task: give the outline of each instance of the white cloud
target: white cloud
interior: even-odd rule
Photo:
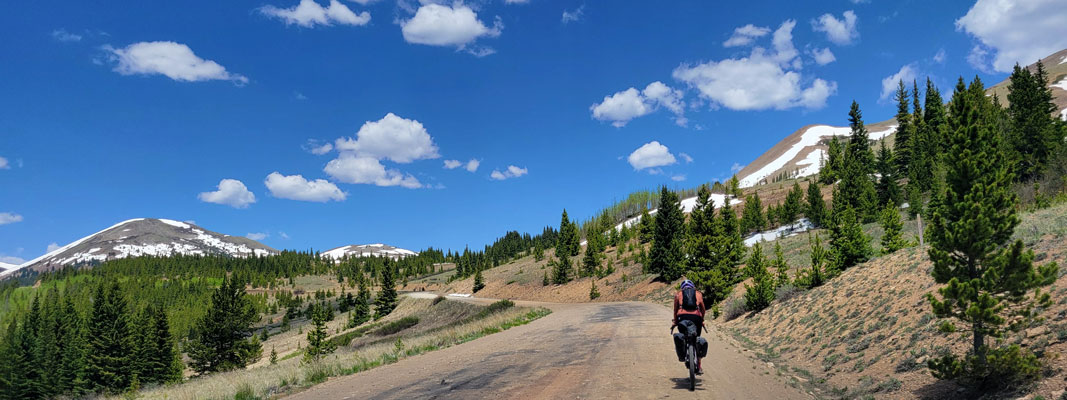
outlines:
[[[369,13],[365,11],[357,14],[337,0],[330,0],[329,7],[323,7],[314,0],[301,0],[299,4],[289,8],[280,8],[270,5],[259,8],[260,13],[283,20],[288,25],[297,25],[310,28],[317,25],[328,26],[335,24],[359,26],[365,25],[370,22],[371,17]]]
[[[63,246],[58,245],[58,244],[54,242],[49,244],[46,248],[46,253],[50,253],[61,248]]]
[[[723,47],[730,47],[745,46],[749,45],[755,41],[755,39],[766,35],[770,33],[770,29],[766,27],[758,27],[752,24],[746,24],[748,25],[736,28],[729,39],[723,42]]]
[[[583,5],[572,11],[564,10],[561,18],[561,22],[565,24],[579,21],[584,15],[584,5]]]
[[[529,0],[505,0],[505,3],[508,4],[525,4],[529,2]]]
[[[317,179],[313,181],[306,180],[302,175],[285,176],[277,172],[273,172],[263,181],[274,197],[295,200],[316,202],[341,201],[345,200],[347,195],[343,192],[334,184],[322,179]]]
[[[457,160],[444,160],[444,168],[447,169],[454,169],[459,167],[463,164],[461,161]]]
[[[7,212],[0,212],[0,225],[15,223],[19,222],[23,220],[22,216],[18,214]]]
[[[113,70],[123,75],[132,75],[139,74],[146,75],[159,74],[164,75],[174,80],[191,82],[211,80],[229,80],[239,84],[245,84],[249,79],[241,75],[228,72],[225,68],[214,61],[201,59],[185,44],[167,41],[157,41],[155,42],[140,42],[132,44],[124,48],[116,49],[109,46],[103,48],[110,53],[112,61],[117,63]]]
[[[26,260],[22,258],[14,256],[12,256],[0,255],[0,262],[17,265],[21,265],[21,264],[26,262]]]
[[[373,184],[379,186],[401,186],[407,188],[419,188],[423,185],[413,176],[394,169],[387,169],[377,158],[346,153],[338,158],[330,161],[323,170],[334,179],[341,182],[355,184]]]
[[[850,44],[860,36],[856,28],[857,16],[851,9],[843,13],[843,19],[838,19],[830,13],[824,14],[818,18],[811,21],[814,31],[826,33],[828,40],[839,45],[845,45]]]
[[[247,233],[246,236],[249,239],[257,241],[260,241],[269,237],[269,233]]]
[[[802,76],[797,70],[802,66],[797,51],[793,45],[791,32],[795,25],[795,20],[786,20],[775,32],[772,39],[773,52],[756,46],[748,57],[734,58],[693,65],[683,64],[674,70],[673,77],[698,90],[702,98],[709,100],[712,107],[720,106],[733,110],[743,110],[786,109],[800,107],[811,109],[824,107],[826,98],[836,92],[837,83],[815,78],[806,88],[801,84]]]
[[[691,156],[686,153],[682,152],[684,153],[679,153],[678,156],[686,163],[692,163],[694,160]]]
[[[630,165],[636,170],[659,167],[677,163],[675,157],[670,153],[668,148],[657,141],[653,141],[643,145],[630,154],[627,159]]]
[[[520,177],[528,173],[528,168],[521,168],[513,165],[509,165],[502,173],[500,170],[493,170],[490,177],[495,180],[503,180],[511,178],[515,178]]]
[[[849,0],[854,4],[861,4],[870,3],[870,0]]]
[[[946,61],[947,56],[945,50],[942,48],[934,55],[933,60],[935,63],[942,64]]]
[[[881,83],[882,88],[879,101],[883,102],[888,100],[897,90],[899,81],[904,81],[905,83],[913,81],[917,78],[917,72],[914,63],[902,66],[898,72],[884,78]]]
[[[82,40],[82,35],[75,34],[68,32],[64,29],[57,29],[52,32],[51,36],[56,40],[62,42],[77,42]]]
[[[211,192],[203,192],[198,195],[198,199],[205,202],[226,205],[236,208],[246,208],[251,204],[256,202],[255,196],[241,181],[233,179],[222,179],[217,186],[218,190]]]
[[[1009,73],[1015,64],[1028,65],[1057,51],[1067,48],[1067,11],[1062,0],[978,0],[965,15],[955,22],[957,30],[968,33],[980,41],[984,47],[996,51],[990,66],[996,71]]]
[[[0,157],[0,169],[10,169],[10,167],[9,163],[7,159],[3,157]]]
[[[323,155],[328,153],[333,150],[334,146],[330,143],[321,143],[313,139],[309,139],[307,143],[304,147],[306,151],[316,155]]]
[[[488,27],[479,20],[476,13],[469,7],[460,3],[450,6],[432,3],[422,5],[411,19],[400,22],[403,38],[410,43],[437,46],[455,47],[459,49],[464,49],[480,37],[496,37],[500,35],[503,28],[499,17],[492,28]],[[491,53],[491,49],[474,50],[475,55],[483,56]]]
[[[476,172],[480,165],[480,161],[476,159],[472,159],[467,162],[465,168],[467,171],[472,173]]]
[[[812,50],[812,55],[815,61],[819,65],[825,65],[833,62],[837,59],[829,48],[824,48],[820,49],[816,48],[817,49]]]
[[[972,48],[967,57],[968,63],[974,68],[986,73],[990,73],[994,72],[991,66],[990,55],[989,51],[982,44],[977,44]]]
[[[335,143],[337,151],[352,152],[360,156],[387,159],[400,163],[409,163],[415,160],[439,158],[438,149],[427,131],[421,123],[415,120],[406,119],[389,112],[382,120],[365,122],[358,132],[355,140],[348,138],[338,138]]]
[[[681,181],[685,181],[686,179],[686,175],[682,174],[678,174],[680,175],[675,175],[670,178],[673,181],[679,182]]]
[[[278,232],[280,238],[287,240],[291,238],[290,237],[287,233],[279,231],[281,232]]]
[[[730,170],[732,173],[736,173],[742,170],[745,166],[735,162],[731,167]]]
[[[624,91],[618,92],[610,96],[605,96],[602,102],[590,106],[593,118],[603,121],[611,121],[613,126],[624,127],[630,120],[650,113],[661,107],[668,109],[675,115],[675,120],[678,125],[684,126],[687,122],[684,113],[685,104],[682,100],[683,94],[681,90],[673,89],[661,82],[657,81],[649,84],[644,90],[640,91],[632,87]]]

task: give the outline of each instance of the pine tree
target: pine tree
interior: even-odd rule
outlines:
[[[984,341],[988,337],[999,338],[1008,332],[1016,331],[1039,319],[1034,307],[1049,307],[1052,298],[1040,289],[1054,282],[1058,275],[1058,265],[1051,263],[1035,268],[1032,250],[1025,250],[1022,240],[1011,241],[1012,234],[1019,221],[1016,212],[1016,197],[1010,186],[1012,177],[1000,151],[999,138],[984,122],[982,104],[986,99],[966,89],[962,78],[958,81],[951,105],[953,127],[944,156],[946,163],[946,185],[932,206],[933,215],[927,230],[930,257],[934,265],[932,275],[937,283],[947,285],[928,297],[936,316],[950,319],[943,322],[941,331],[954,332],[958,323],[965,325],[972,342],[971,350],[962,358],[952,354],[928,362],[932,371],[939,379],[955,379],[970,386],[1004,385],[1037,378],[1040,370],[1036,356],[1014,344],[992,347]],[[971,87],[980,87],[977,77]]]
[[[744,207],[742,213],[741,224],[743,232],[754,232],[762,230],[767,224],[766,218],[763,212],[763,207],[758,193],[753,193],[746,198]]]
[[[191,360],[190,367],[199,374],[238,369],[258,360],[262,351],[253,329],[253,324],[257,322],[259,317],[250,299],[244,292],[244,284],[235,277],[225,277],[221,285],[212,296],[211,303],[206,313],[195,325],[191,339],[185,347]]]
[[[825,226],[826,220],[826,206],[822,194],[821,188],[818,181],[813,180],[809,184],[807,190],[805,213],[811,222],[817,227],[821,227]]]
[[[643,207],[641,217],[639,223],[639,235],[640,243],[648,243],[652,241],[655,230],[655,220],[653,216],[651,216],[647,207]]]
[[[269,361],[271,365],[273,365],[277,364],[278,359],[276,350],[274,346],[272,346],[272,349],[269,357]]]
[[[596,286],[595,278],[594,280],[593,278],[591,288],[589,296],[590,300],[594,300],[600,297],[600,294]]]
[[[797,286],[809,289],[820,286],[828,280],[831,276],[831,271],[827,271],[831,266],[828,259],[828,253],[822,246],[818,234],[815,234],[813,239],[809,234],[809,239],[811,267],[803,272],[798,271],[795,281]]]
[[[396,307],[398,295],[395,286],[395,278],[396,268],[393,262],[389,258],[385,258],[382,270],[381,281],[381,289],[375,301],[375,314],[374,319],[379,320],[392,312]]]
[[[308,332],[306,337],[308,342],[303,359],[304,363],[311,363],[318,360],[324,355],[332,353],[336,348],[336,344],[328,339],[328,333],[326,329],[327,316],[325,308],[317,307],[312,319],[312,323],[313,327]]]
[[[862,119],[862,114],[857,103],[853,101],[849,114],[851,136],[844,153],[844,159],[839,183],[835,188],[833,203],[835,209],[853,208],[862,221],[874,220],[877,203],[877,194],[871,178],[874,161],[874,155],[870,148],[868,134]]]
[[[842,145],[836,137],[832,137],[828,143],[827,157],[826,162],[822,167],[820,171],[819,181],[828,185],[833,184],[839,179],[843,165],[844,160],[843,149]]]
[[[565,209],[562,214],[556,249],[557,256],[561,255],[567,257],[578,256],[580,249],[580,242],[579,233],[576,225],[569,220]]]
[[[542,285],[544,286],[548,286],[550,283],[550,281],[547,274],[547,271],[544,271],[543,276]]]
[[[873,252],[870,246],[870,237],[863,233],[862,227],[857,218],[856,213],[851,207],[847,207],[842,210],[835,208],[834,213],[834,222],[831,228],[830,250],[835,269],[842,271],[857,264],[867,261]]]
[[[1013,160],[1019,162],[1019,180],[1031,179],[1039,175],[1056,148],[1063,140],[1062,132],[1057,129],[1055,119],[1051,116],[1058,109],[1053,102],[1054,97],[1048,84],[1047,72],[1039,60],[1033,72],[1016,64],[1010,79],[1008,98],[1012,132],[1011,148],[1014,154]]]
[[[371,317],[370,307],[371,301],[370,296],[370,291],[367,285],[366,280],[361,274],[358,278],[358,292],[353,309],[350,314],[350,319],[347,325],[348,328],[352,328],[360,325],[368,321]]]
[[[104,393],[118,393],[128,388],[134,372],[131,368],[131,350],[133,346],[126,301],[117,283],[102,284],[97,288],[94,298],[88,332],[89,348],[87,353],[86,368],[87,379],[93,391]]]
[[[745,284],[746,292],[744,296],[747,310],[757,312],[767,307],[773,301],[775,294],[775,279],[767,270],[766,266],[767,262],[762,253],[760,243],[753,246],[751,254],[747,262],[746,269],[748,275],[752,277],[752,285]]]
[[[782,225],[788,225],[793,223],[803,211],[803,205],[804,193],[798,182],[794,182],[793,187],[787,195],[786,199],[779,211],[780,221]]]
[[[719,221],[720,233],[716,241],[717,252],[719,263],[719,267],[730,280],[730,284],[736,284],[740,279],[740,275],[736,268],[742,261],[745,255],[745,248],[739,221],[734,212],[731,206],[727,200],[719,211],[720,217]]]
[[[715,216],[714,204],[711,199],[710,188],[705,184],[698,189],[696,205],[691,212],[687,228],[688,236],[687,241],[688,265],[687,270],[693,272],[710,270],[717,264],[715,242],[718,231],[718,226]]]
[[[891,203],[887,203],[881,214],[881,222],[884,232],[881,242],[883,254],[890,254],[908,246],[907,241],[904,240],[902,233],[903,225],[900,218],[899,210]]]
[[[32,301],[30,310],[22,319],[22,323],[12,336],[11,345],[13,350],[12,359],[3,361],[10,364],[8,382],[11,398],[41,398],[45,395],[41,380],[39,341],[42,329],[42,319],[39,295],[35,295]]]
[[[582,268],[581,273],[583,277],[588,277],[596,275],[597,270],[601,263],[601,258],[599,253],[596,248],[598,246],[593,242],[587,240],[587,244],[584,255],[582,259]],[[590,240],[595,240],[595,235],[590,235]]]
[[[561,257],[558,254],[557,257],[553,264],[553,269],[554,273],[553,278],[553,283],[559,285],[568,283],[571,279],[571,274],[573,267],[571,263],[570,257],[565,255]]]
[[[68,293],[63,298],[62,314],[58,319],[58,325],[56,329],[61,339],[59,343],[61,347],[59,351],[59,371],[58,392],[68,394],[77,397],[85,393],[88,389],[85,372],[86,364],[86,350],[87,344],[85,336],[85,324],[80,314],[74,305],[73,296]]]
[[[926,157],[932,166],[939,163],[947,141],[948,129],[948,118],[946,114],[944,103],[939,91],[930,79],[927,78],[924,102],[924,125],[926,129],[923,133],[924,138],[922,140],[926,146],[924,148],[927,152]]]
[[[890,202],[895,205],[900,205],[902,194],[899,186],[897,182],[898,177],[894,159],[897,155],[886,147],[885,141],[881,141],[876,164],[876,171],[879,175],[878,183],[876,188],[879,202],[883,204]]]
[[[476,273],[475,273],[472,292],[476,293],[481,290],[484,289],[485,285],[484,283],[481,269],[478,269]]]
[[[910,163],[912,159],[911,135],[914,131],[913,124],[913,116],[909,111],[909,103],[908,92],[902,80],[898,81],[898,88],[895,97],[897,104],[897,113],[895,117],[898,126],[897,126],[894,137],[894,153],[893,166],[896,171],[905,172],[909,170]],[[913,80],[913,86],[917,85]]]
[[[771,267],[773,267],[776,272],[776,277],[775,288],[780,287],[790,283],[790,280],[788,274],[789,267],[785,259],[784,254],[780,246],[780,242],[776,241],[775,243],[774,258],[771,262]]]
[[[659,209],[656,219],[655,232],[650,252],[649,270],[664,280],[670,282],[680,278],[684,270],[684,225],[685,217],[680,208],[678,196],[664,185],[661,189]]]

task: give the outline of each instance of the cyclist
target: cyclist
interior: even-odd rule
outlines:
[[[700,361],[707,352],[707,341],[700,334],[706,310],[702,295],[695,287],[693,282],[684,277],[680,287],[674,298],[672,328],[679,327],[679,331],[673,335],[677,355],[680,362],[686,362],[685,336],[687,333],[698,336],[697,341],[698,358],[697,363],[697,374],[703,374]]]

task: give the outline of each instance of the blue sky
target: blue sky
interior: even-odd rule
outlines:
[[[233,235],[253,234],[275,248],[324,250],[346,244],[384,242],[411,249],[480,247],[509,230],[536,232],[557,222],[561,208],[582,219],[632,191],[665,185],[684,188],[723,179],[801,126],[814,123],[845,124],[849,102],[858,100],[869,123],[892,116],[895,106],[883,98],[883,79],[931,77],[947,93],[958,75],[982,77],[990,85],[1003,79],[1013,62],[1029,63],[1067,46],[1067,6],[1057,1],[1034,1],[1004,9],[991,1],[858,1],[725,3],[700,1],[652,2],[473,1],[468,2],[265,0],[113,3],[69,1],[48,6],[10,1],[0,7],[0,259],[14,263],[43,254],[51,243],[62,245],[127,218],[146,217],[191,220],[208,229]]]

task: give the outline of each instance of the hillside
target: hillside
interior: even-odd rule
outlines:
[[[808,125],[787,136],[748,164],[736,174],[741,181],[741,187],[750,187],[765,183],[772,183],[781,177],[792,178],[816,175],[821,167],[820,161],[825,157],[828,139],[834,136],[848,136],[850,128],[826,125]],[[1040,60],[1048,72],[1049,80],[1048,85],[1052,90],[1058,115],[1067,121],[1067,48]],[[872,140],[879,140],[892,136],[896,127],[895,120],[892,119],[866,125]],[[987,89],[987,95],[997,94],[1001,102],[1006,106],[1009,81],[1006,79]],[[1032,71],[1036,69],[1036,63],[1026,67]]]
[[[5,271],[2,275],[8,275],[23,269],[39,272],[49,271],[66,266],[80,264],[92,264],[114,259],[143,256],[195,255],[222,254],[238,257],[258,255],[278,254],[277,250],[245,237],[231,236],[207,230],[193,224],[166,219],[137,218],[121,222],[88,236],[82,238],[20,265],[15,269]]]
[[[395,260],[400,258],[417,255],[418,253],[413,251],[379,243],[377,244],[351,245],[338,247],[321,253],[322,256],[331,258],[335,260],[340,260],[349,257],[377,257],[386,256]]]

